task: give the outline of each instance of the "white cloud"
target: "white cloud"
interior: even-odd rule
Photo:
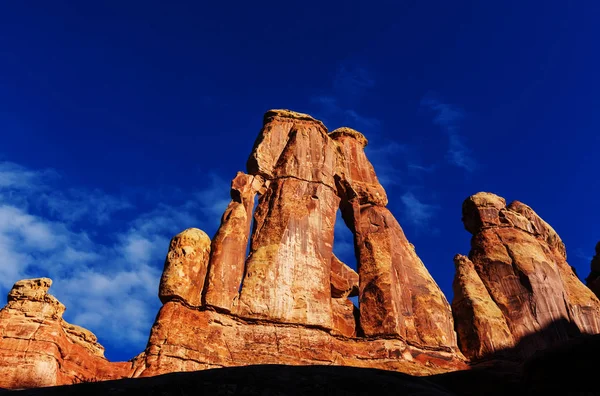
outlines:
[[[107,348],[108,354],[122,348],[142,351],[160,303],[157,297],[158,285],[170,238],[185,228],[196,227],[203,229],[210,235],[216,231],[221,215],[229,200],[229,183],[215,175],[207,175],[208,183],[206,189],[188,192],[183,200],[179,190],[168,197],[162,196],[151,211],[136,213],[126,199],[96,190],[73,188],[58,190],[52,183],[58,179],[55,171],[34,171],[13,163],[0,163],[0,294],[5,295],[16,281],[25,278],[48,276],[54,281],[51,291],[67,308],[65,319],[88,328],[97,335]],[[97,231],[99,223],[112,230],[110,235]],[[128,216],[119,216],[119,221],[114,221],[113,216],[119,210]]]
[[[408,148],[406,145],[400,144],[394,141],[390,141],[385,145],[377,145],[379,146],[368,145],[365,150],[367,157],[373,165],[375,171],[378,179],[385,189],[386,188],[403,184],[401,178],[402,176],[396,163],[396,160],[405,156]]]
[[[105,224],[110,221],[112,215],[116,212],[123,210],[132,209],[133,207],[127,200],[106,194],[97,189],[89,191],[81,189],[70,188],[66,193],[58,191],[54,191],[43,194],[39,196],[38,202],[47,206],[47,207],[52,214],[67,222],[74,222],[82,220],[99,224]]]
[[[366,69],[355,63],[347,62],[339,66],[333,79],[331,88],[327,94],[317,95],[311,98],[311,102],[319,108],[313,113],[321,119],[333,129],[342,126],[349,126],[363,132],[372,132],[380,127],[381,122],[377,119],[363,115],[356,110],[356,105],[364,94],[369,90],[375,86],[375,80],[371,73]]]
[[[407,192],[401,196],[401,200],[404,207],[403,214],[404,219],[414,225],[417,230],[431,230],[431,226],[430,222],[440,208],[436,205],[424,203],[411,192]]]
[[[477,165],[476,161],[472,157],[469,149],[465,144],[464,139],[460,134],[459,122],[464,118],[464,112],[460,109],[452,105],[441,102],[434,98],[427,96],[421,101],[421,105],[429,109],[435,113],[433,120],[434,124],[438,125],[447,134],[449,141],[446,156],[447,161],[451,164],[472,173],[476,169]]]
[[[347,95],[360,96],[366,91],[374,87],[375,85],[375,80],[370,72],[357,64],[349,63],[345,63],[338,68],[333,81],[333,85],[334,91],[338,92],[341,95]]]
[[[57,177],[57,173],[51,170],[35,171],[30,170],[18,164],[6,161],[0,161],[0,189],[5,190],[13,189],[28,190],[39,189],[44,185],[43,180],[44,178]]]

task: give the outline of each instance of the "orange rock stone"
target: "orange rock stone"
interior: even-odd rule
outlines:
[[[595,334],[600,332],[600,301],[578,279],[566,261],[566,253],[564,245],[556,232],[529,207],[519,202],[515,202],[503,208],[504,200],[490,193],[479,193],[466,200],[463,206],[463,219],[465,226],[473,235],[469,257],[475,270],[494,303],[500,309],[521,355],[528,356],[536,351],[566,340],[581,333]],[[507,346],[494,346],[493,333],[489,333],[487,340],[463,340],[462,346],[468,348],[475,346],[474,350],[462,349],[467,356],[479,356]],[[481,329],[469,329],[469,323],[457,320],[458,334],[483,334],[490,321],[477,317],[474,321]],[[474,276],[470,276],[457,283],[456,293],[470,298],[468,288],[474,289],[476,285],[467,283],[478,279]],[[461,311],[470,305],[468,301],[455,306],[455,316],[463,318],[470,313]],[[498,326],[494,333],[504,333],[501,320],[493,322]],[[527,336],[527,342],[520,343]],[[487,346],[482,350],[482,344]]]
[[[335,215],[339,201],[334,190],[324,184],[309,182],[292,178],[275,179],[261,199],[256,210],[254,232],[252,237],[250,254],[246,263],[246,274],[244,278],[236,313],[243,317],[273,320],[286,323],[296,323],[331,328],[332,322],[330,282],[332,249]]]
[[[92,333],[85,329],[65,322],[62,318],[65,308],[57,299],[47,293],[52,281],[47,278],[21,280],[16,283],[9,294],[8,303],[0,312],[0,388],[14,389],[69,384],[80,381],[117,379],[130,376],[132,372],[132,364],[128,362],[118,363],[110,363],[103,357],[104,350]]]
[[[356,337],[357,333],[357,328],[358,310],[350,300],[342,297],[343,298],[333,298],[331,303],[332,305],[332,313],[333,317],[332,334],[337,335],[341,335],[347,337]]]
[[[490,295],[475,269],[474,265],[466,256],[456,255],[454,259],[456,273],[453,284],[454,297],[452,307],[458,339],[458,344],[460,348],[468,358],[475,359],[484,357],[492,353],[513,347],[515,343],[513,336],[507,324],[504,316]]]
[[[351,268],[342,262],[332,253],[331,260],[331,294],[333,298],[343,298],[357,296],[359,288],[359,275]]]
[[[321,122],[308,115],[287,110],[270,110],[264,115],[263,126],[256,140],[251,154],[247,162],[247,169],[249,174],[258,175],[271,179],[275,177],[275,171],[282,153],[287,145],[290,138],[290,133],[300,130],[304,131],[312,136],[316,136],[327,133],[327,130]],[[300,157],[298,165],[305,163],[306,158]]]
[[[135,362],[135,376],[152,376],[171,372],[201,370],[210,368],[259,364],[279,364],[296,365],[329,364],[348,366],[380,368],[399,371],[416,375],[425,375],[467,368],[463,361],[449,349],[427,350],[408,345],[399,339],[374,339],[337,337],[322,329],[304,326],[255,321],[249,322],[231,315],[208,310],[191,309],[173,300],[163,306],[152,329],[147,349]]]
[[[264,189],[264,180],[259,176],[252,176],[238,172],[237,176],[233,179],[231,187],[231,201],[222,217],[221,224],[211,243],[211,254],[204,298],[206,304],[228,311],[232,309],[234,302],[238,297],[240,287],[244,273],[244,266],[252,218],[252,212],[256,193]]]
[[[364,135],[350,128],[344,127],[335,130],[328,135],[338,143],[339,151],[337,166],[337,174],[338,186],[341,195],[346,197],[350,200],[357,200],[359,205],[366,204],[370,204],[386,206],[388,202],[387,195],[383,187],[379,182],[372,164],[369,161],[364,151],[367,141]]]
[[[398,335],[415,344],[431,346],[457,346],[450,306],[441,291],[424,266],[405,236],[402,229],[388,209],[376,206],[367,206],[360,210],[356,228],[359,253],[360,296],[360,324],[366,336]]]
[[[200,306],[202,293],[207,272],[210,250],[210,238],[201,230],[194,228],[190,228],[173,237],[171,241],[159,287],[159,298],[164,303],[173,299],[179,299],[192,306]]]
[[[338,143],[339,153],[336,180],[341,200],[341,207],[344,220],[355,235],[360,281],[360,326],[366,336],[399,336],[410,342],[421,345],[456,347],[456,340],[450,306],[441,291],[416,254],[393,215],[385,207],[388,203],[386,192],[379,182],[374,169],[364,151],[367,141],[361,133],[349,128],[339,128],[328,135]]]

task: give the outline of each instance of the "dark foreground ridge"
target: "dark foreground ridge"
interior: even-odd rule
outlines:
[[[471,369],[425,377],[418,377],[392,371],[364,368],[313,365],[307,366],[257,365],[165,374],[151,377],[92,382],[70,385],[5,392],[19,396],[88,395],[131,395],[136,394],[170,396],[205,395],[337,395],[342,396],[349,395],[509,395],[534,394],[593,395],[600,394],[600,388],[596,382],[596,368],[595,361],[600,352],[600,335],[580,337],[558,347],[539,352],[523,364],[482,364]]]

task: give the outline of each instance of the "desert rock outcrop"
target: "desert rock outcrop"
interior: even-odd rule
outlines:
[[[320,363],[384,368],[415,373],[441,372],[464,366],[463,359],[457,348],[450,306],[407,240],[400,226],[386,206],[387,196],[364,152],[367,141],[362,134],[348,128],[339,129],[330,134],[322,123],[307,115],[283,110],[268,111],[247,164],[247,174],[239,173],[232,183],[232,200],[222,218],[221,226],[212,241],[210,262],[201,307],[194,308],[175,300],[166,302],[159,312],[145,353],[136,360],[135,376],[145,376],[168,372],[260,363],[311,364]],[[357,273],[333,255],[335,215],[339,209],[354,236],[358,268]],[[251,215],[255,194],[259,197],[250,233]],[[357,295],[360,310],[348,298]],[[249,232],[250,247],[245,257]]]
[[[566,249],[558,234],[527,205],[516,201],[507,206],[504,199],[491,193],[481,192],[470,197],[463,203],[463,221],[467,230],[473,234],[469,258],[458,257],[456,261],[457,275],[454,286],[455,297],[453,307],[459,341],[464,353],[472,357],[483,357],[510,347],[514,348],[513,353],[529,356],[536,351],[565,341],[582,333],[595,334],[600,333],[600,302],[592,292],[581,283],[566,260]],[[507,327],[511,335],[506,334]]]
[[[66,307],[55,298],[47,293],[52,281],[47,278],[21,280],[14,285],[8,296],[8,303],[0,312],[0,388],[22,388],[58,385],[97,379],[116,379],[129,376],[132,370],[132,364],[127,362],[121,363],[110,363],[104,357],[104,349],[90,331],[68,323],[61,319]]]

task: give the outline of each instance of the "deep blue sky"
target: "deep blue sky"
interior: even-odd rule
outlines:
[[[47,275],[56,280],[52,290],[67,306],[66,319],[94,330],[112,359],[128,359],[142,350],[159,304],[155,294],[170,236],[193,225],[213,234],[228,199],[228,182],[244,165],[267,109],[288,108],[321,118],[330,130],[346,125],[362,131],[370,140],[368,152],[388,192],[391,207],[421,258],[450,299],[454,253],[468,253],[470,236],[461,224],[461,202],[477,191],[489,191],[528,204],[556,229],[567,245],[570,263],[585,278],[595,243],[600,239],[599,173],[600,127],[600,56],[598,50],[600,6],[593,2],[441,1],[373,2],[164,2],[151,1],[57,2],[5,2],[0,12],[0,290],[3,296],[19,278]],[[347,233],[340,232],[336,249],[349,263]]]

